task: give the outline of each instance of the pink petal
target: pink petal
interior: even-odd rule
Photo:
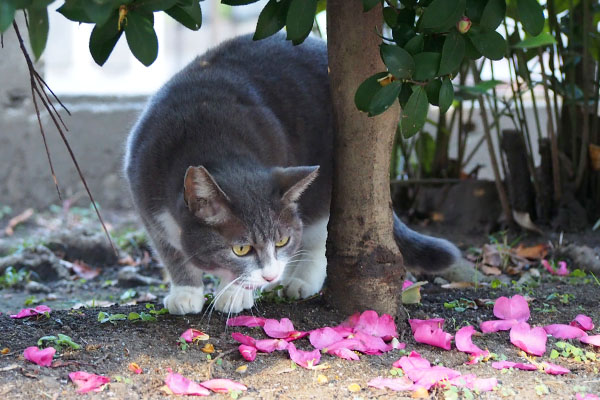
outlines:
[[[282,318],[280,322],[274,319],[267,319],[262,327],[267,335],[272,338],[284,338],[288,337],[290,333],[294,331],[294,327],[291,321],[287,318]]]
[[[321,355],[320,350],[316,349],[310,352],[299,350],[297,350],[294,344],[290,342],[288,345],[288,351],[291,359],[297,364],[305,368],[309,369],[313,369],[319,363]]]
[[[318,329],[310,332],[309,341],[315,348],[320,349],[327,347],[332,344],[343,340],[343,338],[335,329],[328,327]]]
[[[421,357],[419,353],[412,351],[408,356],[404,356],[399,359],[393,363],[393,367],[398,368],[402,368],[406,372],[413,369],[417,369],[428,368],[431,366],[429,361]]]
[[[193,395],[202,396],[210,396],[210,391],[206,388],[195,382],[188,379],[180,374],[174,373],[169,369],[169,373],[165,379],[165,383],[170,390],[175,394]]]
[[[530,310],[526,299],[520,295],[515,295],[509,299],[506,297],[501,297],[496,300],[493,311],[494,315],[500,319],[507,320],[516,320],[520,322],[523,322],[528,320],[530,316]]]
[[[102,390],[104,385],[110,382],[110,378],[104,376],[93,374],[83,371],[78,371],[69,373],[69,377],[77,387],[77,393],[86,393],[91,391],[98,392]]]
[[[393,337],[397,337],[398,335],[393,317],[388,314],[383,314],[380,318],[375,311],[367,310],[361,314],[354,328],[355,331],[360,331],[375,336],[380,337],[387,341],[391,340]]]
[[[452,335],[443,331],[442,329],[436,329],[432,330],[430,326],[426,325],[421,325],[414,333],[414,339],[419,343],[423,343],[442,348],[446,350],[450,350],[451,346]]]
[[[405,280],[403,283],[402,290],[404,290],[409,287],[413,285],[413,282],[409,280]]]
[[[590,336],[580,337],[579,339],[581,342],[599,347],[600,347],[600,335],[592,335],[594,336]]]
[[[405,376],[397,378],[387,378],[379,377],[372,379],[368,382],[368,386],[369,386],[381,389],[389,388],[395,391],[408,391],[413,390],[414,386],[413,382]]]
[[[335,351],[341,349],[356,350],[360,351],[360,350],[364,349],[365,345],[359,340],[355,338],[348,338],[332,344],[326,348],[322,349],[327,352]]]
[[[536,366],[532,364],[518,363],[507,361],[500,361],[498,362],[494,362],[492,363],[492,367],[499,370],[504,369],[513,368],[523,370],[537,370]]]
[[[576,400],[600,400],[600,396],[599,398],[597,395],[592,394],[588,394],[576,393]]]
[[[345,326],[342,324],[331,328],[344,338],[349,336],[354,333],[353,327]]]
[[[255,346],[260,352],[270,353],[276,350],[286,350],[288,347],[288,341],[281,339],[263,339],[256,341]]]
[[[251,346],[255,346],[256,342],[256,340],[255,339],[251,337],[238,332],[234,332],[233,334],[232,332],[232,338],[240,343],[244,345]]]
[[[256,347],[243,344],[241,344],[238,348],[240,353],[244,359],[251,362],[255,360],[257,353],[257,349]]]
[[[211,390],[217,393],[228,393],[234,391],[246,391],[247,387],[240,383],[227,379],[210,379],[212,380],[205,381],[201,383],[202,386]]]
[[[200,337],[204,337],[208,338],[207,334],[201,331],[196,329],[190,328],[183,332],[180,337],[184,339],[187,343],[189,343],[193,342],[196,338]]]
[[[561,366],[547,362],[543,362],[542,365],[544,369],[544,372],[548,374],[557,375],[567,374],[571,372],[570,370]]]
[[[548,325],[544,327],[546,333],[556,338],[561,339],[571,339],[578,338],[583,336],[587,336],[586,332],[576,327],[570,325],[560,324],[551,324],[553,325]]]
[[[54,356],[56,351],[53,347],[49,347],[41,350],[36,346],[32,346],[25,349],[23,354],[24,358],[38,365],[47,367],[51,365]]]
[[[558,264],[558,268],[556,272],[556,275],[561,276],[565,276],[569,274],[569,272],[567,268],[567,263],[564,261],[559,261]]]
[[[450,385],[460,387],[466,387],[472,390],[477,390],[481,392],[486,391],[492,391],[498,384],[497,378],[478,378],[473,374],[468,374],[466,375],[461,375],[457,377],[450,379],[448,382]]]
[[[583,330],[590,330],[594,329],[594,325],[592,320],[590,317],[583,314],[578,314],[575,318],[570,324],[571,325],[579,328]]]
[[[327,353],[338,357],[343,359],[356,361],[360,359],[358,355],[353,351],[347,348],[338,348],[336,349],[329,349],[328,348]]]
[[[434,366],[428,368],[418,369],[414,369],[407,371],[405,371],[407,376],[413,381],[415,385],[422,386],[428,389],[430,388],[439,382],[445,380],[449,380],[462,375],[459,371],[440,366]]]
[[[359,340],[362,346],[356,350],[366,354],[378,354],[386,352],[392,350],[392,346],[384,342],[382,338],[370,335],[360,331],[359,331],[350,337]]]
[[[455,343],[458,350],[464,352],[477,356],[484,354],[487,352],[477,347],[479,346],[474,345],[471,338],[475,331],[475,328],[472,326],[466,326],[458,330],[455,335]]]
[[[229,326],[236,326],[255,327],[259,326],[262,327],[264,326],[266,319],[264,318],[249,316],[239,316],[228,319],[226,325]]]
[[[526,322],[520,322],[513,327],[510,332],[510,339],[511,343],[530,354],[541,356],[545,353],[547,337],[546,331],[540,327],[531,328]]]
[[[411,329],[413,333],[414,334],[417,329],[421,326],[425,325],[430,326],[432,330],[435,329],[443,329],[444,322],[444,318],[436,318],[432,319],[425,320],[415,319],[409,319],[408,321],[411,327]]]
[[[349,317],[346,321],[345,321],[339,326],[345,327],[354,328],[358,322],[361,314],[357,312]]]
[[[51,312],[51,308],[45,305],[40,305],[33,308],[27,308],[23,309],[18,313],[15,315],[10,315],[10,318],[17,319],[19,319],[37,315],[42,314],[46,312]]]
[[[516,320],[492,320],[488,321],[485,321],[480,324],[480,330],[484,333],[490,333],[500,331],[509,330],[519,322]]]
[[[550,273],[554,275],[555,273],[553,268],[549,262],[545,259],[544,258],[541,262],[543,267]]]

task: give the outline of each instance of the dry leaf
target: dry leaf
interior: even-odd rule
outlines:
[[[544,243],[533,246],[525,247],[521,244],[517,247],[511,250],[511,252],[519,257],[534,260],[540,260],[546,257],[548,253],[548,245]]]
[[[10,349],[6,347],[4,348],[1,350],[0,349],[0,354],[5,355],[9,353],[10,351]]]
[[[210,343],[208,343],[204,345],[204,347],[200,350],[203,351],[205,353],[211,354],[215,352],[214,346]]]
[[[495,245],[485,244],[482,249],[483,259],[483,264],[486,264],[490,266],[499,267],[502,265],[502,257],[498,249]]]
[[[421,297],[420,288],[429,282],[425,281],[421,281],[413,284],[402,291],[402,304],[416,304],[420,303]]]
[[[101,270],[100,268],[95,268],[91,267],[87,264],[80,260],[75,260],[72,264],[72,269],[80,278],[84,279],[89,280],[94,278],[100,274]]]
[[[452,282],[447,284],[441,285],[442,288],[447,289],[462,289],[475,287],[473,282]]]
[[[141,374],[143,371],[141,367],[137,364],[138,363],[133,362],[128,365],[128,369],[132,372],[137,374]]]
[[[10,219],[5,229],[5,233],[7,236],[11,236],[14,234],[14,230],[16,226],[28,220],[34,214],[34,210],[31,208],[29,208],[24,211],[18,215]]]
[[[494,266],[482,265],[480,269],[484,274],[489,275],[498,276],[502,274],[502,272],[499,268]]]

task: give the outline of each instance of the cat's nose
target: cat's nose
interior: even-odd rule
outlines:
[[[271,282],[274,281],[277,277],[277,275],[272,275],[262,274],[263,280],[264,278],[267,282]]]

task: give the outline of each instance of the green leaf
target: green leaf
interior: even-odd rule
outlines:
[[[383,10],[383,15],[385,23],[391,28],[395,27],[398,21],[398,14],[395,9],[394,9],[390,7],[385,7]]]
[[[83,1],[81,6],[84,10],[87,15],[94,23],[102,25],[106,23],[113,13],[114,11],[119,9],[120,3],[116,0],[86,0],[88,1]],[[131,1],[124,1],[121,3],[126,4],[132,2]]]
[[[123,31],[118,29],[118,25],[119,15],[117,10],[113,14],[103,26],[96,25],[91,34],[89,44],[89,50],[95,62],[100,66],[104,65],[121,36]]]
[[[452,104],[454,99],[454,91],[452,81],[447,77],[443,78],[441,87],[439,93],[439,105],[440,113],[445,113],[449,108]]]
[[[421,87],[416,85],[405,107],[402,111],[401,119],[399,125],[402,136],[407,139],[413,136],[424,126],[426,119],[429,106],[426,91]]]
[[[458,85],[459,89],[464,91],[468,93],[476,95],[476,96],[484,94],[498,85],[504,83],[504,82],[497,80],[484,80],[473,86],[466,86]]]
[[[486,31],[488,32],[470,33],[468,36],[473,46],[485,57],[494,60],[499,60],[504,57],[506,50],[506,42],[502,36],[496,31]]]
[[[386,72],[381,72],[375,74],[363,81],[356,91],[354,99],[356,107],[361,111],[368,112],[369,110],[369,106],[373,97],[382,87],[378,80],[387,76],[389,74]]]
[[[140,62],[146,66],[151,65],[155,60],[158,54],[158,40],[153,27],[153,14],[146,15],[135,11],[129,11],[127,15],[127,22],[125,28],[125,33],[128,45],[132,53]]]
[[[49,28],[47,8],[45,6],[40,8],[32,6],[28,8],[28,28],[30,43],[35,59],[38,60],[43,52],[46,46]]]
[[[374,116],[382,113],[388,109],[397,99],[402,87],[402,83],[398,81],[393,81],[385,86],[381,87],[375,94],[372,98],[370,103],[368,112],[369,116]]]
[[[465,10],[466,0],[433,0],[426,8],[419,21],[419,27],[423,30],[431,30],[435,32],[440,32],[456,24],[456,23],[463,14]]]
[[[442,83],[440,79],[435,79],[431,81],[426,85],[425,84],[425,89],[429,103],[433,105],[438,106],[439,104],[439,95]]]
[[[139,314],[135,312],[130,312],[128,315],[127,319],[130,320],[136,320],[140,319],[140,314]]]
[[[466,39],[468,40],[465,40],[465,55],[468,59],[472,60],[476,60],[482,57],[482,55],[474,46],[471,41],[471,40]]]
[[[442,50],[438,75],[447,75],[457,70],[462,62],[465,55],[465,40],[462,34],[460,34],[457,30],[453,29],[446,38]]]
[[[396,27],[392,31],[392,37],[394,41],[397,45],[402,47],[416,35],[412,25],[409,25],[405,23],[398,23]]]
[[[138,0],[135,4],[135,10],[140,10],[152,12],[166,10],[171,8],[177,5],[178,0]]]
[[[365,12],[370,10],[375,7],[375,6],[381,2],[381,0],[362,0],[363,6],[363,11]]]
[[[0,0],[0,33],[4,32],[11,26],[14,19],[16,8],[12,0]]]
[[[221,3],[224,4],[231,6],[239,6],[251,4],[256,2],[259,0],[221,0]]]
[[[39,347],[43,346],[43,345],[45,341],[49,341],[53,342],[57,340],[57,337],[52,335],[50,336],[44,336],[39,339],[38,338],[37,345]]]
[[[258,40],[266,38],[273,35],[284,27],[286,22],[288,8],[290,4],[290,0],[269,0],[269,1],[261,12],[259,16],[253,40]]]
[[[480,21],[480,25],[484,28],[488,30],[495,30],[501,24],[504,19],[506,12],[506,0],[488,0],[483,10]]]
[[[66,18],[72,21],[77,22],[88,23],[92,23],[93,21],[88,15],[85,10],[82,3],[78,1],[67,1],[60,7],[56,11],[62,14]]]
[[[539,35],[543,29],[545,20],[542,7],[537,0],[517,0],[517,11],[519,19],[523,25],[524,30],[529,34],[533,36]]]
[[[475,23],[479,23],[484,9],[486,5],[486,2],[481,0],[466,0],[466,5],[465,14],[471,21]]]
[[[415,71],[413,75],[413,79],[419,81],[427,81],[435,77],[439,69],[441,54],[434,52],[423,52],[414,56],[415,66]]]
[[[430,134],[426,132],[422,132],[417,139],[415,146],[415,150],[419,163],[419,165],[424,173],[426,175],[430,174],[432,170],[435,156],[435,150],[436,146],[435,141]]]
[[[424,39],[422,35],[416,35],[406,42],[406,44],[402,47],[412,55],[414,55],[422,52],[424,48]]]
[[[524,39],[518,43],[513,46],[514,48],[527,49],[542,47],[549,46],[553,45],[557,43],[555,38],[551,34],[543,32],[536,36],[528,36]]]
[[[292,40],[295,45],[300,44],[310,33],[312,29],[316,12],[318,0],[291,0],[287,14],[286,22],[287,30],[287,39]]]
[[[168,14],[168,15],[183,25],[187,28],[191,30],[196,31],[200,29],[202,22],[202,13],[200,5],[198,1],[194,1],[191,5],[185,6],[176,6],[164,11]]]
[[[380,49],[381,56],[390,73],[395,77],[399,79],[410,79],[415,69],[415,63],[411,55],[405,50],[395,45],[381,44]]]

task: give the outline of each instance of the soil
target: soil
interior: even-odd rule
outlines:
[[[50,292],[33,294],[37,300],[54,308],[50,315],[21,319],[10,319],[9,314],[18,311],[32,294],[17,285],[0,291],[0,349],[6,348],[8,353],[0,355],[0,399],[73,399],[82,397],[68,378],[69,372],[81,370],[111,377],[111,383],[101,392],[84,395],[91,398],[132,399],[158,399],[170,397],[161,390],[168,368],[198,382],[211,378],[228,378],[244,383],[249,389],[238,398],[257,399],[287,399],[410,398],[411,392],[395,392],[367,387],[367,382],[377,376],[390,377],[391,364],[403,354],[399,349],[380,355],[360,355],[360,361],[347,361],[324,354],[320,363],[329,365],[328,369],[313,371],[293,366],[286,352],[260,354],[254,362],[245,362],[230,334],[236,330],[260,338],[265,337],[259,328],[229,328],[225,326],[226,316],[217,312],[186,316],[158,315],[155,322],[118,321],[101,323],[97,318],[100,311],[111,314],[149,311],[146,304],[153,304],[156,310],[162,308],[160,301],[167,290],[162,284],[143,285],[129,288],[118,282],[119,272],[125,265],[95,265],[103,270],[97,277],[85,280],[74,274],[70,279],[58,279],[42,282]],[[554,323],[568,323],[578,314],[587,314],[600,326],[600,283],[592,277],[555,277],[543,272],[540,285],[492,285],[461,289],[445,289],[432,283],[423,286],[421,304],[405,306],[410,318],[445,318],[444,330],[451,333],[468,324],[478,326],[481,321],[495,319],[492,308],[493,301],[500,296],[524,295],[530,297],[531,326],[541,326]],[[576,392],[600,394],[600,349],[574,342],[573,344],[595,354],[599,361],[578,362],[571,358],[550,359],[550,352],[557,340],[549,336],[546,354],[538,360],[550,361],[571,369],[571,374],[559,376],[548,375],[538,371],[494,370],[489,361],[466,366],[467,355],[456,350],[447,351],[415,342],[404,321],[398,321],[400,340],[407,344],[406,351],[415,350],[432,362],[485,378],[496,377],[501,383],[494,392],[475,394],[476,398],[534,399],[543,391],[546,399],[574,399]],[[305,301],[281,302],[279,298],[263,299],[249,314],[271,318],[290,318],[298,330],[307,330],[339,324],[348,317],[327,306],[322,295]],[[40,367],[22,357],[24,348],[35,345],[40,336],[66,334],[82,347],[79,351],[64,349],[56,353],[54,368]],[[24,251],[23,240],[44,237],[53,229],[70,229],[73,225],[84,226],[90,222],[85,218],[54,225],[47,223],[54,217],[48,214],[26,224],[11,238],[0,239],[0,248],[9,249],[14,241],[21,241],[17,251]],[[473,337],[477,345],[511,361],[527,362],[509,341],[508,331]],[[138,274],[159,281],[163,269],[143,252],[148,249],[139,243],[128,249]],[[182,350],[177,341],[181,333],[189,328],[200,329],[208,334],[216,351],[209,356],[201,350],[204,342]],[[475,300],[479,306],[461,311],[443,305],[458,299]],[[431,389],[429,398],[446,399],[443,389]],[[127,365],[136,362],[144,371],[138,375],[130,372]],[[488,241],[486,236],[473,239],[469,246],[480,246]],[[297,347],[307,350],[311,347],[306,338],[296,341]],[[115,215],[113,220],[132,222],[132,216]],[[115,304],[109,307],[96,307],[92,305],[128,302],[132,305]],[[350,384],[360,384],[360,392],[350,392]],[[75,305],[86,302],[93,306],[71,309]],[[320,383],[318,375],[327,376],[327,382]],[[238,372],[238,367],[247,365],[246,372]],[[115,232],[123,227],[113,223]],[[216,398],[230,397],[213,393]],[[209,286],[215,282],[207,276]]]

